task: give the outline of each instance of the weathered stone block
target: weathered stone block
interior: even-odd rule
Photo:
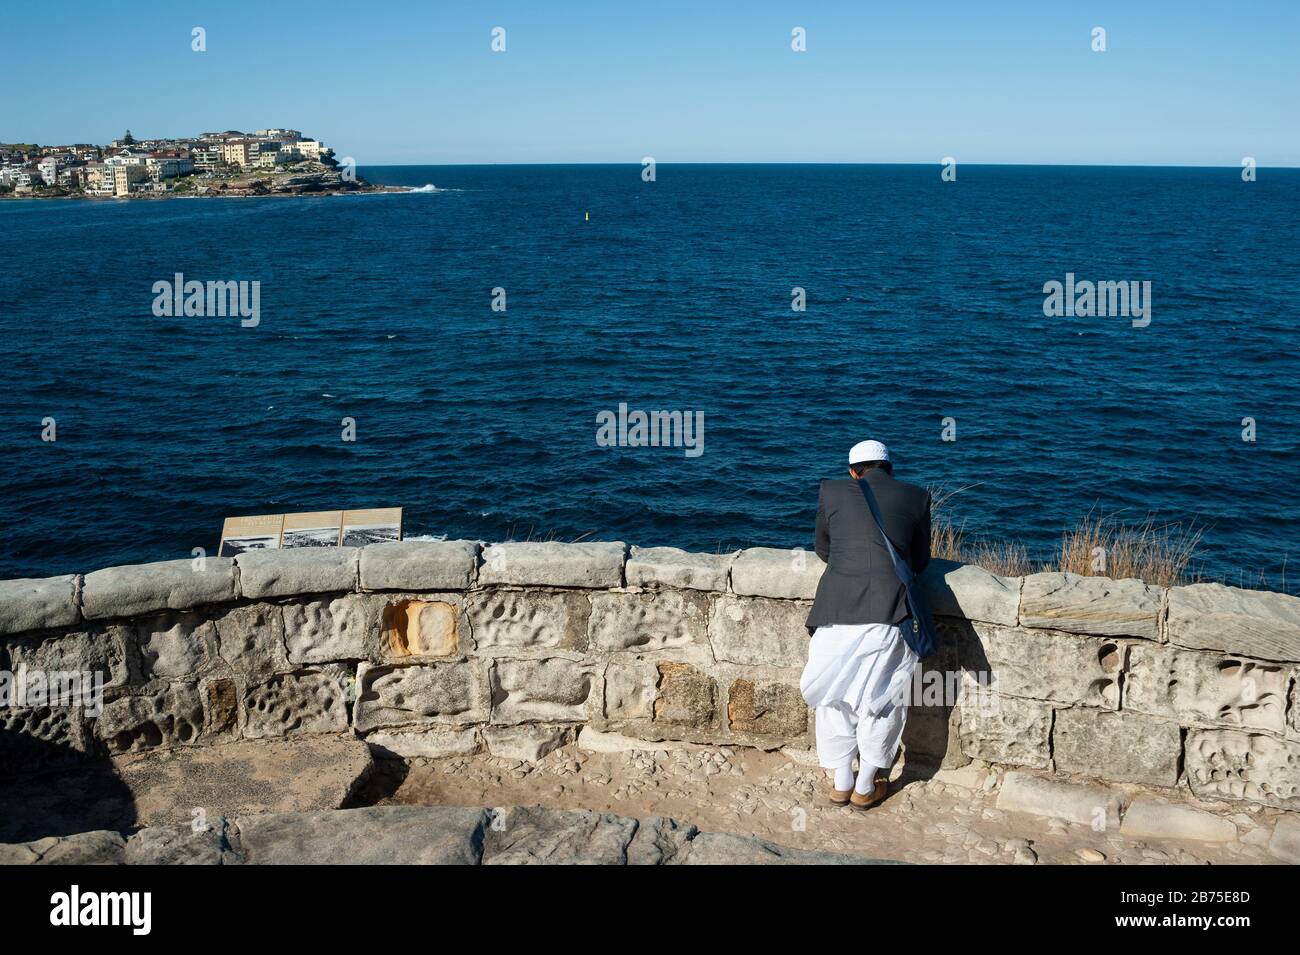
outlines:
[[[1114,709],[1120,704],[1120,678],[1126,647],[1114,641],[1050,631],[989,626],[980,623],[966,639],[973,645],[960,647],[959,653],[964,663],[975,673],[987,672],[990,689],[1009,695],[1070,704],[1080,703]]]
[[[736,594],[789,599],[810,599],[815,596],[817,585],[826,565],[815,553],[798,549],[792,550],[760,547],[743,550],[735,558],[731,568],[732,589]]]
[[[197,677],[211,666],[218,654],[218,636],[214,624],[202,614],[173,612],[145,618],[132,623],[124,623],[115,629],[129,633],[138,654],[141,678],[146,681],[152,680]]]
[[[96,723],[95,731],[111,754],[134,752],[158,747],[184,745],[198,742],[204,731],[205,718],[202,699],[197,686],[186,684],[173,684],[155,693],[118,699],[107,704]]]
[[[709,637],[715,659],[745,665],[767,665],[792,668],[803,667],[807,659],[809,637],[805,624],[809,607],[804,603],[754,598],[722,596],[715,599],[709,625]]]
[[[16,674],[22,668],[47,674],[87,674],[91,678],[82,685],[89,685],[98,676],[104,688],[122,687],[129,681],[128,646],[123,634],[118,629],[111,629],[107,632],[70,633],[47,637],[41,640],[30,640],[10,643],[8,669]]]
[[[1017,623],[1021,578],[1003,577],[975,565],[935,559],[931,562],[920,578],[932,614],[1012,626]]]
[[[260,684],[248,688],[244,693],[243,706],[246,716],[244,735],[250,739],[290,736],[303,734],[341,732],[348,724],[345,684],[339,672],[308,670],[294,673],[276,675]]]
[[[1216,653],[1185,651],[1173,647],[1139,644],[1131,648],[1125,681],[1124,709],[1164,717],[1188,724],[1217,724],[1284,732],[1286,725],[1287,693],[1293,667],[1222,656]]]
[[[1215,814],[1186,805],[1168,802],[1146,794],[1139,794],[1133,799],[1125,813],[1120,832],[1129,839],[1143,841],[1172,839],[1219,843],[1237,841],[1237,827],[1229,820]]]
[[[404,541],[367,545],[361,551],[359,568],[361,588],[365,590],[399,590],[417,592],[465,590],[473,583],[478,562],[479,546],[477,542],[459,540],[455,541]]]
[[[383,613],[383,622],[380,640],[380,653],[389,661],[456,656],[460,651],[459,628],[460,611],[457,607],[444,601],[407,600],[385,606]]]
[[[377,643],[378,632],[377,607],[371,599],[356,594],[284,605],[283,610],[285,638],[288,656],[292,663],[319,663],[367,659]]]
[[[716,722],[717,686],[715,679],[689,665],[675,662],[658,663],[659,679],[654,707],[654,721],[660,723],[679,724],[692,727],[706,727]]]
[[[244,597],[253,599],[351,591],[358,588],[359,547],[310,547],[303,548],[256,550],[239,554],[235,559],[238,565],[240,591]]]
[[[480,862],[488,812],[482,809],[445,806],[378,806],[307,813],[270,813],[236,818],[234,826],[239,835],[239,847],[248,865],[321,865],[336,864],[363,865],[397,864],[418,865],[474,865]]]
[[[1160,639],[1159,618],[1164,591],[1135,579],[1118,580],[1056,572],[1027,575],[1023,580],[1018,621],[1021,626],[1063,630],[1075,633],[1108,636],[1127,635],[1154,640]]]
[[[76,578],[73,574],[58,577],[17,579],[0,581],[0,636],[33,630],[57,628],[76,625],[81,619],[81,611],[75,602]]]
[[[1245,590],[1212,583],[1170,588],[1167,629],[1170,642],[1185,647],[1216,650],[1274,661],[1300,661],[1300,598],[1284,594]]]
[[[583,721],[587,716],[587,703],[596,679],[591,667],[571,660],[556,657],[536,660],[497,660],[492,671],[492,718],[494,723],[513,723],[533,721],[564,722]]]
[[[643,594],[625,593],[594,594],[591,599],[590,642],[594,649],[612,651],[633,651],[644,653],[667,650],[680,652],[688,648],[697,649],[705,659],[712,659],[707,635],[708,601],[703,594],[663,591]]]
[[[704,591],[726,591],[731,563],[736,558],[734,554],[691,553],[671,547],[659,547],[647,548],[633,547],[625,568],[627,585],[657,588],[683,588]]]
[[[273,604],[257,603],[232,609],[213,620],[218,640],[218,652],[221,658],[236,673],[259,677],[292,670],[286,651],[282,607]]]
[[[504,651],[543,651],[561,649],[581,651],[587,647],[590,602],[584,593],[550,593],[535,591],[490,591],[477,593],[467,598],[465,613],[476,648],[491,655]]]
[[[657,667],[653,663],[637,660],[624,662],[612,662],[606,667],[604,681],[604,716],[611,720],[632,720],[652,717],[659,675]]]
[[[945,768],[956,768],[970,764],[971,758],[962,752],[960,742],[961,713],[959,707],[943,707],[915,706],[909,708],[902,739],[908,765],[938,765]]]
[[[94,751],[94,739],[81,710],[65,707],[35,706],[0,706],[0,780],[11,779],[18,773],[31,773],[81,759]]]
[[[366,735],[365,741],[378,755],[405,759],[422,758],[441,758],[457,755],[470,755],[478,752],[481,747],[478,730],[474,728],[433,727],[426,730],[405,732],[393,732],[381,731]]]
[[[732,732],[789,738],[802,737],[807,732],[809,710],[798,688],[789,684],[770,682],[756,682],[746,679],[737,679],[731,683],[728,694],[727,711],[728,724]]]
[[[85,575],[82,594],[83,613],[87,620],[141,615],[166,610],[186,610],[200,605],[233,601],[237,597],[234,564],[229,558],[208,557],[199,562],[188,559],[107,568]]]
[[[1122,802],[1120,795],[1107,787],[1094,784],[1055,779],[1013,771],[1004,774],[996,805],[1000,811],[1019,812],[1059,819],[1081,825],[1113,831],[1120,826],[1120,810]]]
[[[411,666],[360,666],[358,673],[358,693],[354,716],[354,726],[360,733],[383,727],[395,727],[437,723],[463,725],[486,721],[490,712],[487,682],[480,665],[473,662],[449,662]]]
[[[1244,799],[1283,809],[1300,810],[1300,744],[1262,735],[1233,730],[1191,730],[1186,741],[1186,769],[1189,784],[1194,794],[1208,798]]]
[[[1049,704],[1016,698],[986,691],[976,694],[966,693],[960,707],[960,739],[962,752],[970,757],[996,763],[1042,768],[1049,766],[1051,753],[1050,744],[1053,709]]]
[[[566,743],[570,729],[563,727],[527,724],[518,726],[488,726],[483,729],[483,738],[489,753],[495,758],[536,763],[551,752]]]
[[[1300,865],[1300,816],[1288,814],[1277,819],[1268,844],[1268,849],[1271,855],[1285,863]]]
[[[1134,713],[1110,713],[1087,708],[1057,710],[1052,736],[1053,752],[1057,770],[1125,782],[1171,787],[1178,782],[1181,733],[1177,724],[1148,718]]]
[[[205,725],[208,732],[216,734],[231,733],[237,729],[239,714],[239,691],[234,681],[226,678],[208,680],[202,687],[205,704]]]
[[[489,545],[483,552],[483,564],[479,572],[480,585],[504,584],[508,585],[601,588],[621,586],[626,545],[621,542],[594,542],[572,543],[548,542],[521,542]]]

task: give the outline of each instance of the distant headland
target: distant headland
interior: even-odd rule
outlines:
[[[81,143],[55,146],[21,143],[0,145],[0,198],[155,198],[209,196],[323,195],[362,192],[407,191],[404,187],[376,186],[359,177],[352,158],[336,159],[333,148],[296,130],[276,128],[247,133],[236,130],[202,133],[197,136],[137,139],[129,132],[106,145]]]

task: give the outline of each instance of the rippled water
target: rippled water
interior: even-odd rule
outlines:
[[[642,182],[639,166],[363,168],[372,181],[438,187],[414,195],[111,202],[0,201],[0,314],[9,376],[0,401],[0,576],[51,574],[214,550],[225,515],[364,506],[405,506],[407,536],[605,538],[699,549],[810,545],[818,478],[841,475],[848,446],[868,435],[888,442],[903,478],[963,490],[951,506],[970,534],[1023,540],[1034,557],[1052,552],[1062,530],[1090,511],[1204,524],[1203,572],[1235,582],[1280,581],[1300,525],[1296,495],[1300,171],[1265,170],[1250,184],[1234,169],[961,167],[957,183],[941,183],[936,166],[659,166],[656,183]],[[1042,285],[1072,270],[1080,279],[1153,282],[1151,325],[1134,329],[1127,318],[1045,318]],[[152,285],[180,271],[188,278],[261,282],[261,325],[243,329],[236,318],[154,318]],[[623,402],[633,409],[704,412],[704,450],[597,447],[596,415]],[[791,287],[807,289],[807,312],[791,311]],[[357,441],[340,441],[342,417],[356,419]],[[1245,416],[1257,419],[1257,442],[1240,440]],[[956,419],[957,441],[941,441],[941,419]],[[45,417],[57,420],[57,442],[40,441]],[[507,291],[506,313],[489,308],[496,286]]]

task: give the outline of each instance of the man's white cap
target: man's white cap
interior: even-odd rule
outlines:
[[[873,440],[867,440],[854,445],[849,454],[849,464],[854,464],[873,461],[889,461],[889,451],[883,443]]]

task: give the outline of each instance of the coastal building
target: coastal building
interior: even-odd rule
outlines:
[[[127,196],[132,190],[132,186],[149,178],[146,166],[131,164],[112,165],[113,186],[112,195],[117,196]]]
[[[243,167],[250,165],[251,159],[250,153],[253,146],[252,141],[244,139],[222,141],[219,146],[222,162],[231,165],[237,165]]]
[[[41,178],[46,185],[52,186],[58,183],[58,171],[60,167],[60,160],[53,156],[47,156],[38,161],[37,168]]]
[[[295,142],[302,138],[302,134],[296,129],[272,129],[258,130],[255,134],[258,138],[278,140],[282,142]]]
[[[146,165],[151,178],[156,180],[176,177],[193,173],[194,165],[190,157],[177,151],[155,153],[147,158]]]
[[[190,151],[193,168],[200,171],[209,172],[216,168],[222,161],[220,148],[208,144],[194,146]]]
[[[298,150],[304,158],[319,161],[323,153],[328,153],[329,149],[323,143],[318,140],[300,140],[295,143]]]

